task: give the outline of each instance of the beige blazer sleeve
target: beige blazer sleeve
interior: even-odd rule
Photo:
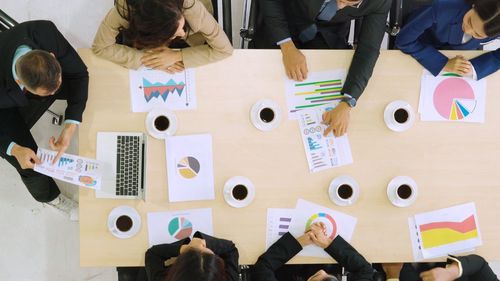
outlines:
[[[195,35],[201,34],[204,38],[207,44],[203,44],[195,46],[194,45],[199,42],[194,42],[195,36],[189,36],[186,41],[192,46],[181,50],[184,64],[187,68],[192,67],[196,67],[223,59],[231,55],[233,51],[232,46],[227,36],[214,18],[205,7],[200,0],[185,0],[184,5],[185,9],[183,13],[186,21],[189,25],[191,33]]]
[[[116,7],[116,6],[109,11],[104,19],[101,23],[94,39],[92,50],[97,56],[104,58],[122,66],[133,69],[139,68],[141,64],[140,60],[143,54],[140,50],[116,43],[116,37],[119,33],[119,27],[128,27],[128,22],[120,16]],[[125,1],[119,0],[117,5],[123,5]]]

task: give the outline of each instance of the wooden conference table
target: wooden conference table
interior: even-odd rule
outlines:
[[[353,164],[316,173],[309,173],[297,121],[289,121],[285,113],[279,128],[270,132],[262,132],[254,128],[249,119],[250,108],[258,99],[274,99],[286,113],[284,74],[280,52],[275,50],[235,50],[233,56],[223,61],[196,69],[196,91],[198,106],[196,110],[176,111],[179,127],[176,135],[210,133],[213,139],[216,200],[175,203],[168,203],[165,149],[164,142],[149,137],[147,181],[149,185],[147,203],[137,200],[112,200],[96,199],[93,190],[80,188],[80,262],[82,266],[136,266],[144,264],[144,254],[148,247],[147,212],[209,207],[213,209],[214,235],[234,241],[239,250],[241,264],[253,264],[265,249],[266,208],[294,208],[298,197],[358,217],[351,244],[371,262],[412,261],[412,253],[407,218],[417,213],[438,209],[472,201],[476,203],[483,243],[475,252],[490,260],[500,260],[500,228],[498,208],[500,201],[500,109],[500,71],[487,79],[486,120],[485,124],[475,124],[417,121],[411,129],[403,133],[392,132],[384,125],[383,116],[384,107],[393,100],[404,99],[417,111],[422,68],[414,59],[397,51],[382,51],[370,82],[352,115],[348,133],[354,160]],[[88,67],[90,78],[89,98],[79,134],[80,155],[95,158],[96,146],[96,132],[101,131],[145,131],[145,113],[131,113],[128,74],[126,69],[94,56],[89,49],[80,49],[79,53]],[[118,205],[128,205],[137,209],[142,219],[142,227],[138,235],[129,239],[117,239],[108,232],[107,219],[109,212]],[[256,186],[256,197],[252,204],[245,208],[235,209],[226,204],[221,193],[225,180],[236,175],[247,176]],[[419,194],[416,203],[407,208],[396,208],[387,200],[386,189],[389,180],[399,175],[411,176],[419,185]],[[327,190],[330,181],[338,175],[350,175],[357,180],[361,188],[360,198],[352,207],[338,207],[329,200]],[[353,51],[334,51],[304,51],[310,71],[322,71],[349,67]],[[332,262],[328,259],[295,257],[293,263]],[[480,52],[466,52],[465,57],[473,57]]]

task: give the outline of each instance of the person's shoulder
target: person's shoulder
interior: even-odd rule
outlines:
[[[437,10],[443,12],[453,13],[458,12],[465,8],[470,7],[471,7],[471,4],[464,0],[433,0],[432,3],[432,7]]]
[[[40,30],[40,29],[45,30],[57,30],[57,28],[55,24],[51,21],[47,20],[35,20],[33,21],[28,21],[20,23],[19,25],[14,28],[17,28],[21,29],[23,28],[31,30],[31,29],[35,29]]]

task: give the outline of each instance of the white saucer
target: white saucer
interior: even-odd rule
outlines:
[[[248,178],[240,176],[235,176],[226,181],[223,191],[223,195],[226,202],[231,206],[236,208],[240,208],[248,206],[253,200],[255,196],[255,188],[252,182]],[[243,185],[247,187],[248,193],[247,197],[243,200],[239,200],[235,199],[232,195],[232,188],[239,184]]]
[[[412,127],[415,121],[415,114],[412,107],[407,101],[397,100],[392,102],[387,105],[384,111],[384,120],[388,128],[393,131],[398,132],[402,132],[407,130]],[[399,108],[405,109],[408,113],[408,120],[404,123],[398,123],[394,118],[394,112]]]
[[[171,136],[175,134],[177,130],[177,120],[176,116],[172,111],[161,109],[156,108],[151,110],[147,115],[145,121],[145,125],[148,132],[151,136],[157,139],[164,139],[168,136]],[[154,120],[161,115],[166,116],[169,120],[169,128],[163,132],[158,130],[154,126]]]
[[[333,179],[330,184],[328,191],[329,197],[331,201],[339,206],[349,206],[355,203],[358,199],[360,195],[360,189],[358,183],[352,177],[348,176],[340,176]],[[347,200],[340,198],[337,193],[336,188],[343,184],[347,184],[351,186],[353,190],[353,195]]]
[[[418,196],[418,187],[416,183],[412,178],[405,176],[397,176],[390,181],[387,187],[387,195],[389,200],[394,206],[401,207],[407,207],[413,204],[416,200]],[[396,194],[397,193],[396,189],[402,185],[409,185],[412,190],[412,195],[407,199],[403,199],[399,198]]]
[[[129,206],[118,206],[111,211],[108,217],[108,223],[107,221],[108,229],[111,234],[118,238],[125,239],[130,238],[134,236],[140,231],[141,227],[141,218],[138,212],[133,208]],[[127,215],[132,219],[133,225],[131,229],[127,232],[123,232],[117,229],[114,224],[117,218],[123,215]]]
[[[272,100],[267,99],[263,99],[256,102],[252,107],[250,113],[250,118],[253,125],[258,129],[262,131],[270,131],[276,128],[280,125],[282,117],[280,108],[278,104]],[[265,122],[261,120],[259,114],[262,109],[266,107],[272,109],[275,115],[273,120],[270,122]]]

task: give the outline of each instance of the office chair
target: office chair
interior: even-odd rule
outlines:
[[[0,32],[5,31],[19,24],[18,22],[17,22],[12,18],[0,9]],[[58,125],[58,126],[62,125],[64,119],[64,115],[58,114],[54,112],[49,109],[49,110],[46,111],[52,116],[52,124],[54,125]]]
[[[214,17],[222,27],[224,31],[229,39],[229,40],[233,45],[232,36],[232,21],[231,4],[231,0],[212,0],[212,4],[214,9]]]
[[[255,39],[258,35],[263,25],[263,18],[259,10],[259,0],[244,0],[243,11],[243,16],[242,27],[240,30],[240,35],[241,39],[240,46],[241,49],[252,49],[256,48]],[[353,45],[356,45],[358,41],[361,29],[362,19],[356,19],[354,24],[354,28]]]
[[[410,13],[422,7],[431,5],[433,0],[393,0],[391,6],[389,16],[389,20],[386,25],[386,31],[389,35],[388,44],[388,49],[395,49],[395,40],[397,35],[406,21]]]

